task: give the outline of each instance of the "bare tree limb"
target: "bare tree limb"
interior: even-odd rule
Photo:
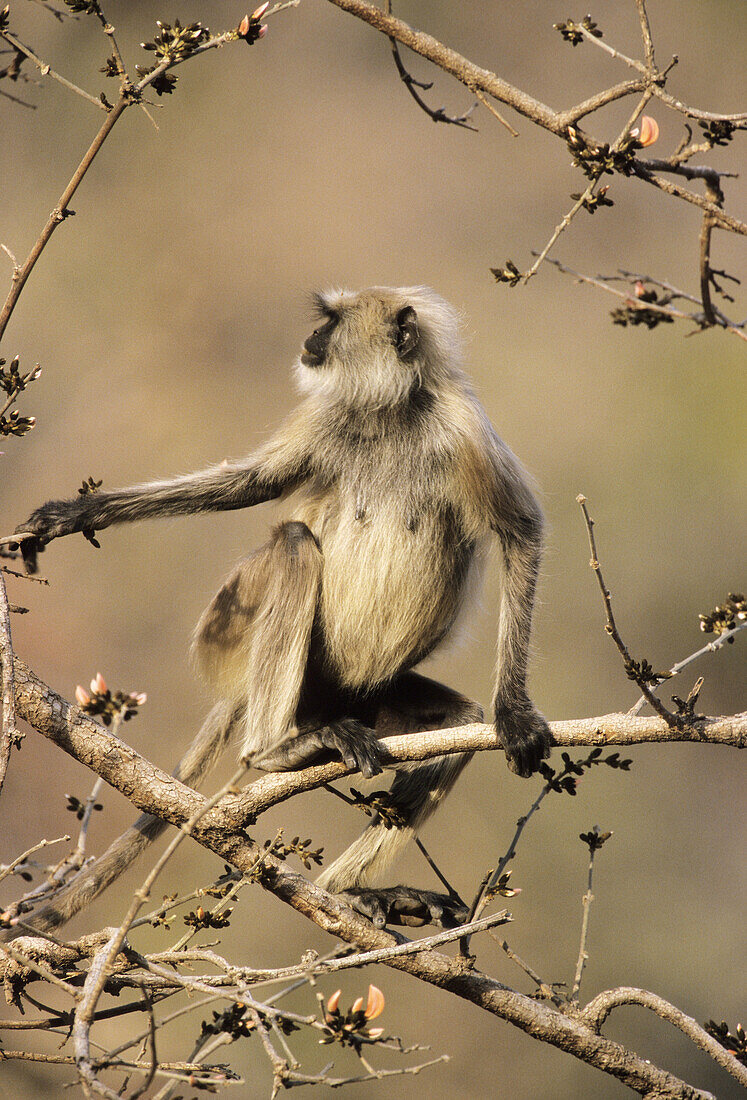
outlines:
[[[19,712],[69,752],[88,763],[100,765],[104,777],[138,805],[156,812],[178,826],[197,818],[192,835],[202,845],[245,872],[254,864],[260,850],[235,825],[235,816],[220,805],[199,817],[199,812],[206,802],[201,796],[168,777],[43,686],[18,660],[16,667],[19,690]],[[639,1094],[700,1100],[710,1095],[690,1086],[620,1046],[595,1034],[590,1028],[567,1015],[507,988],[477,971],[465,971],[463,963],[430,950],[416,955],[394,956],[386,963],[458,995],[505,1019],[541,1041],[545,1041],[618,1078]],[[374,929],[370,923],[269,855],[262,884],[279,898],[329,932],[365,951],[395,946],[397,940],[388,933]]]
[[[743,1086],[747,1086],[747,1068],[738,1062],[736,1058],[691,1017],[662,998],[648,991],[630,987],[622,987],[600,993],[589,1002],[580,1015],[595,1030],[599,1030],[614,1009],[626,1005],[645,1007],[680,1030],[717,1063],[739,1081]]]
[[[184,820],[183,809],[189,807],[191,816],[201,804],[201,797],[193,789],[172,778],[51,690],[16,656],[15,661],[16,703],[19,716],[73,757],[91,769],[145,812],[158,814],[171,824],[178,825]],[[747,746],[747,713],[718,718],[712,717],[682,729],[671,729],[662,718],[613,714],[592,718],[558,721],[550,724],[555,745],[566,748],[681,741],[724,745],[741,748]],[[252,818],[290,797],[351,774],[351,770],[340,762],[312,766],[296,772],[270,773],[255,781],[236,796],[229,796],[206,816],[204,824],[220,829],[239,828]],[[380,742],[383,766],[408,761],[422,761],[438,755],[502,749],[493,725],[471,724],[465,726],[383,738]],[[175,791],[179,795],[181,810],[163,813]],[[147,783],[141,781],[145,772]]]
[[[495,74],[476,65],[460,54],[425,32],[415,30],[406,23],[363,0],[329,0],[332,4],[351,14],[435,64],[444,71],[451,74],[468,88],[479,89],[555,134],[562,134],[565,123],[558,114],[540,101],[511,85]]]
[[[72,755],[93,768],[143,810],[149,810],[178,826],[195,819],[192,835],[196,841],[245,872],[254,865],[260,850],[237,826],[241,799],[230,796],[201,816],[206,801],[194,791],[166,775],[47,688],[16,658],[18,713]],[[511,990],[475,970],[465,972],[463,963],[430,950],[414,956],[394,956],[386,963],[470,1001],[503,1018],[541,1041],[547,1042],[616,1077],[641,1094],[701,1100],[710,1095],[683,1082],[613,1042],[602,1038],[580,1021]],[[393,947],[397,941],[390,934],[374,929],[370,923],[269,855],[262,885],[325,930],[362,950]],[[599,725],[614,737],[614,729],[666,739],[723,739],[734,744],[747,740],[747,715],[703,723],[701,730],[671,731],[661,719],[631,719],[619,714],[601,722],[587,720],[589,744],[606,739]],[[490,727],[478,726],[436,734],[442,741],[476,734],[476,742],[495,749],[495,735]],[[401,756],[397,742],[428,741],[429,756],[435,734],[414,735],[382,741],[393,758]],[[335,764],[307,770],[318,783],[345,773],[344,766]],[[553,729],[557,742],[568,743],[568,727],[574,728],[574,741],[580,732],[578,723],[556,723]],[[270,775],[253,786],[271,783],[277,778]],[[439,744],[438,753],[449,747]],[[278,801],[276,789],[271,802]]]
[[[12,748],[20,740],[16,725],[15,700],[15,689],[10,618],[10,612],[4,579],[0,570],[0,665],[2,672],[2,724],[0,728],[0,792],[2,791]]]

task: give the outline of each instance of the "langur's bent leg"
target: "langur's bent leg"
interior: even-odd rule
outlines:
[[[341,893],[379,926],[389,923],[421,924],[426,923],[455,924],[467,914],[459,901],[445,895],[399,887],[377,890],[367,889],[372,881],[407,842],[447,795],[472,754],[451,754],[420,764],[405,764],[398,770],[389,793],[391,804],[405,822],[396,827],[376,817],[364,832],[318,879],[319,885],[335,893]],[[457,726],[483,721],[482,707],[460,693],[413,672],[397,677],[380,702],[375,729],[378,736]]]
[[[338,689],[331,684],[322,693],[321,705],[307,706],[310,682],[317,674],[309,671],[322,580],[323,558],[318,542],[306,523],[291,521],[276,526],[268,542],[239,564],[202,616],[195,634],[194,651],[200,666],[219,694],[244,706],[246,722],[240,755],[253,765],[267,771],[294,770],[308,765],[323,752],[330,750],[368,777],[382,771],[378,763],[377,740],[371,730],[349,717]]]

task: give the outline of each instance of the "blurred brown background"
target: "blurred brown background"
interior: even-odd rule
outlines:
[[[296,400],[288,370],[308,329],[307,291],[328,285],[429,284],[464,311],[469,369],[493,421],[538,480],[550,524],[530,676],[533,697],[551,719],[628,709],[637,697],[608,638],[575,495],[587,495],[620,628],[633,652],[664,668],[703,644],[697,617],[741,585],[739,523],[745,472],[738,445],[743,342],[716,331],[687,339],[684,324],[623,331],[608,320],[614,300],[544,268],[526,289],[496,286],[488,269],[542,247],[582,183],[561,143],[505,111],[521,134],[515,141],[484,109],[476,113],[480,134],[430,123],[399,84],[385,39],[321,0],[307,0],[271,21],[268,37],[251,51],[238,44],[179,68],[179,87],[155,109],[159,132],[135,109],[118,125],[72,204],[77,216],[59,229],[27,285],[2,350],[45,370],[20,407],[39,421],[27,440],[5,440],[0,468],[0,527],[7,533],[44,499],[70,495],[89,474],[111,487],[189,470],[254,448]],[[515,863],[510,944],[548,981],[572,981],[588,859],[577,834],[598,823],[615,834],[598,859],[585,996],[616,984],[641,985],[667,997],[697,1019],[738,1021],[744,899],[736,752],[715,747],[648,747],[634,749],[630,775],[599,768],[582,781],[577,799],[551,797],[526,834]],[[10,597],[33,611],[13,621],[16,651],[68,698],[99,669],[112,687],[149,692],[148,705],[124,733],[137,748],[168,769],[197,728],[208,704],[186,657],[192,624],[234,561],[262,540],[276,513],[266,508],[106,531],[98,553],[79,537],[54,544],[41,561],[52,588],[13,583]],[[347,1004],[373,979],[387,994],[386,1029],[452,1058],[417,1078],[417,1092],[439,1098],[596,1098],[629,1095],[612,1081],[447,995],[383,968],[342,978]],[[590,45],[572,50],[551,27],[554,21],[585,12],[549,2],[471,3],[401,0],[398,14],[553,106],[567,106],[627,76],[625,70]],[[3,131],[1,240],[24,257],[102,119],[93,108],[48,81],[40,88],[13,86],[36,111],[0,99]],[[671,280],[696,294],[698,214],[650,188],[614,178],[614,209],[578,217],[552,254],[591,275],[626,267]],[[650,0],[658,59],[680,55],[669,89],[692,105],[733,112],[744,108],[743,0]],[[502,852],[540,786],[508,775],[501,757],[486,754],[475,761],[423,838],[465,896]],[[4,797],[2,860],[73,827],[62,793],[86,797],[92,781],[86,772],[32,732],[13,757]],[[222,945],[228,956],[257,966],[292,962],[308,947],[329,950],[330,939],[256,888],[244,892]],[[16,2],[12,26],[46,61],[94,93],[115,91],[97,71],[108,51],[95,19],[57,23],[36,4]],[[631,1010],[616,1013],[605,1031],[719,1097],[736,1096],[736,1084],[653,1016]],[[489,703],[496,618],[493,580],[464,640],[429,663],[426,671]],[[108,3],[128,64],[151,62],[137,44],[155,33],[154,19],[202,19],[215,31],[237,23],[244,10],[230,5]],[[262,840],[282,825],[337,853],[362,820],[321,792],[281,807],[253,831]],[[697,665],[674,689],[684,696],[698,673],[707,676],[700,707],[717,715],[742,708],[743,643]],[[222,865],[196,847],[183,846],[154,895],[212,881]],[[591,10],[612,45],[640,56],[635,4],[604,1]],[[16,1063],[2,1067],[2,1094],[36,1098],[72,1076]],[[71,934],[116,920],[143,871],[136,870],[70,928]],[[228,1052],[247,1076],[246,1096],[269,1095],[269,1068],[255,1040]],[[108,792],[89,839],[97,852],[131,820],[131,807]],[[471,103],[467,91],[410,57],[413,74],[437,81],[428,101],[459,113]],[[484,970],[529,992],[529,984],[489,939],[473,943]],[[408,1077],[349,1088],[350,1097],[400,1097],[414,1086]],[[589,122],[595,136],[612,140],[632,108],[628,100]],[[353,1056],[301,1043],[309,1071],[335,1056],[337,1072],[357,1072]],[[715,234],[713,263],[739,275],[739,240]],[[657,106],[663,156],[682,135],[681,119]],[[431,884],[430,872],[414,850],[396,868],[404,881]],[[160,1041],[163,1056],[185,1056],[199,1021]],[[736,170],[744,143],[737,140],[712,162]],[[727,208],[744,210],[745,182],[728,181]],[[137,941],[165,947],[172,937],[155,931]],[[294,1009],[314,1011],[312,994],[295,994]],[[373,1061],[389,1069],[399,1061],[384,1052]],[[744,293],[729,313],[745,315]]]

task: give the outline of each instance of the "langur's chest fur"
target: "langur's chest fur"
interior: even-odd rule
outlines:
[[[322,593],[319,611],[327,650],[326,657],[344,685],[354,688],[383,682],[425,657],[447,633],[459,611],[476,544],[457,502],[458,494],[449,492],[448,457],[393,435],[364,440],[346,454],[327,478],[323,472],[316,492],[311,485],[292,514],[307,523],[318,539],[323,555]]]

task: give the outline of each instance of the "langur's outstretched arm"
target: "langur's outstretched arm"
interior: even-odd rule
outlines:
[[[36,571],[36,553],[52,540],[79,531],[90,534],[114,524],[164,516],[192,514],[205,511],[227,511],[248,507],[277,497],[303,480],[308,474],[308,450],[289,426],[259,452],[240,463],[222,464],[189,475],[109,492],[94,491],[70,500],[46,502],[15,530],[19,536],[29,532],[31,537],[19,540],[28,571]]]
[[[540,508],[529,487],[521,467],[508,449],[502,447],[496,454],[496,477],[492,526],[499,536],[502,545],[503,567],[499,621],[495,690],[493,703],[496,728],[504,744],[509,767],[519,775],[530,776],[549,754],[552,738],[546,721],[529,699],[526,687],[526,676],[533,607],[542,549],[542,516]]]

